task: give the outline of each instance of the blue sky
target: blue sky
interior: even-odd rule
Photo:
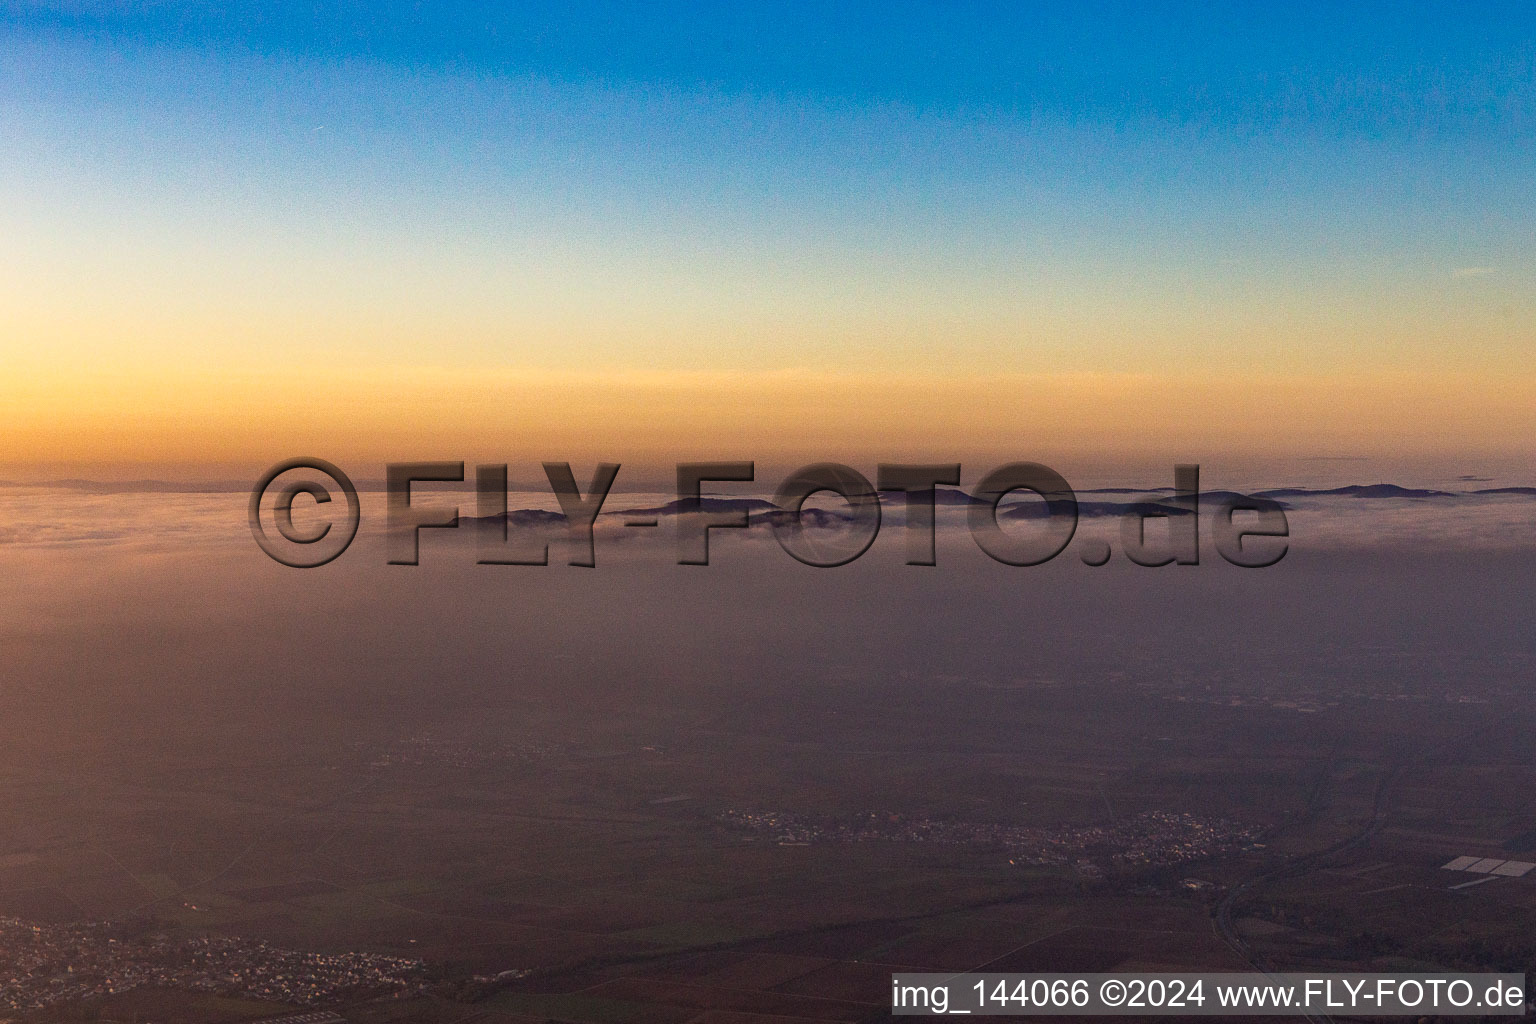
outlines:
[[[242,3],[36,4],[9,2],[2,6],[11,29],[41,35],[285,55],[327,62],[360,59],[413,70],[466,70],[614,87],[654,86],[859,104],[900,102],[924,110],[994,109],[1124,126],[1190,124],[1238,133],[1283,127],[1308,128],[1327,136],[1417,137],[1427,132],[1484,140],[1529,126],[1533,12],[1529,4],[1037,4],[525,4],[470,5],[407,3],[268,4]]]

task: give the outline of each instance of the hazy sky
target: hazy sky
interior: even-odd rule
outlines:
[[[301,451],[336,458],[473,457],[488,450],[561,456],[837,454],[997,450],[1028,444],[1123,452],[1528,453],[1536,430],[1536,10],[1529,5],[838,5],[501,5],[489,13],[445,4],[229,5],[0,4],[0,466],[44,469],[114,462],[192,466],[265,464]]]

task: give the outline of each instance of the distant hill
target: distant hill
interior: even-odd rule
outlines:
[[[1148,515],[1168,515],[1175,516],[1188,514],[1188,509],[1172,503],[1170,497],[1130,502],[1092,501],[1078,500],[1078,515],[1083,518],[1095,518],[1136,513]],[[999,516],[1006,519],[1042,519],[1047,513],[1047,506],[1055,514],[1067,514],[1068,506],[1064,501],[1041,502],[1026,500],[1009,505],[1000,511]],[[1231,501],[1245,500],[1250,496],[1232,491],[1219,490],[1199,493],[1199,502],[1203,510]],[[1272,499],[1283,510],[1291,507],[1284,502]],[[1140,491],[1126,491],[1117,493],[1147,493]],[[1102,490],[1083,493],[1106,493]]]
[[[1077,513],[1080,518],[1095,518],[1124,515],[1129,512],[1138,512],[1150,515],[1182,515],[1189,514],[1186,508],[1160,502],[1112,502],[1078,501]],[[1048,514],[1065,516],[1071,512],[1069,503],[1058,500],[1043,502],[1036,500],[1026,500],[1006,506],[999,511],[999,518],[1024,520],[1045,518]]]
[[[611,512],[606,515],[628,518],[678,516],[696,511],[711,512],[747,512],[749,525],[778,524],[794,521],[795,513],[764,499],[752,498],[715,498],[705,497],[696,501],[692,499],[679,499],[660,506]],[[833,527],[853,522],[853,517],[844,513],[815,508],[801,509],[799,521],[801,525],[812,528]]]
[[[1076,493],[1083,494],[1138,495],[1174,491],[1171,487],[1133,488],[1129,487],[1108,487],[1106,488],[1083,489]]]
[[[1459,497],[1457,493],[1437,490],[1406,488],[1392,484],[1352,485],[1329,489],[1281,488],[1256,492],[1259,497],[1305,497],[1342,496],[1373,499],[1394,498],[1450,498]]]
[[[511,525],[520,527],[553,525],[567,523],[567,518],[563,513],[544,510],[521,509],[508,511],[505,515],[484,517],[461,516],[461,523],[493,522],[503,519]]]
[[[795,513],[764,499],[704,497],[697,503],[690,499],[678,499],[660,506],[603,512],[602,516],[619,518],[674,517],[696,510],[707,512],[748,512],[750,526],[792,522]],[[1186,509],[1171,503],[1170,497],[1130,502],[1078,500],[1077,513],[1082,518],[1118,516],[1131,512],[1153,515],[1187,515]],[[464,525],[503,518],[513,527],[540,527],[564,525],[568,519],[563,513],[545,510],[521,509],[490,517],[460,516]],[[1030,500],[1031,492],[1022,491],[1022,500],[1008,503],[999,513],[1001,518],[1019,520],[1044,518],[1049,508],[1051,514],[1066,515],[1069,503],[1056,499],[1046,502]],[[801,511],[801,524],[811,528],[838,527],[854,522],[848,513],[807,507]],[[954,507],[986,504],[983,500],[955,489],[941,489],[936,492],[936,504]],[[1234,491],[1219,490],[1200,493],[1201,506],[1207,508],[1248,497]],[[1114,493],[1145,494],[1149,492],[1126,489]],[[1275,503],[1283,509],[1291,507],[1278,499]]]
[[[854,521],[852,515],[816,508],[806,508],[801,510],[799,520],[801,526],[813,528],[823,528],[843,526]],[[774,508],[774,510],[751,517],[752,526],[766,522],[773,525],[792,524],[795,520],[795,512],[786,509]]]
[[[756,498],[724,498],[704,497],[696,500],[689,498],[675,500],[660,506],[609,512],[604,514],[632,517],[654,516],[658,517],[680,515],[698,511],[717,512],[745,511],[750,514],[782,511],[778,506],[767,500]]]
[[[962,490],[944,487],[936,487],[934,494],[934,504],[940,506],[967,506],[973,504],[980,503],[980,500]]]

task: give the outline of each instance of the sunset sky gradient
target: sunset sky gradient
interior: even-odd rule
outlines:
[[[321,16],[303,6],[8,3],[0,4],[0,462],[9,475],[87,472],[214,473],[311,453],[337,460],[427,457],[904,456],[1048,450],[1144,454],[1529,454],[1536,424],[1536,16],[1532,5],[875,5],[507,5],[488,14],[450,5],[344,4]]]

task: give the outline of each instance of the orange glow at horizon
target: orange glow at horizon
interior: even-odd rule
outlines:
[[[932,458],[1049,452],[1129,457],[1168,451],[1267,455],[1325,450],[1397,455],[1461,451],[1519,452],[1536,433],[1536,402],[1518,380],[1494,375],[1396,372],[1349,375],[1068,373],[969,375],[809,372],[523,372],[396,368],[305,375],[187,370],[134,377],[82,369],[48,388],[7,386],[0,463],[14,466],[119,463],[254,464],[302,451],[338,458],[384,460],[430,457],[630,458],[894,456]]]

